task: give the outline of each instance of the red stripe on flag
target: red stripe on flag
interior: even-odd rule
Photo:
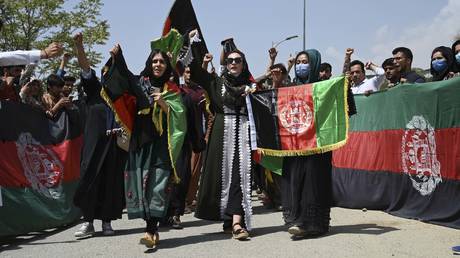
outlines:
[[[369,171],[384,171],[398,173],[403,173],[404,169],[403,158],[403,142],[404,130],[382,130],[384,131],[364,132],[351,132],[348,137],[347,144],[339,150],[334,151],[333,160],[333,166],[340,168],[345,168]],[[435,130],[436,158],[439,162],[441,175],[442,178],[460,180],[460,128],[449,128]],[[423,156],[423,148],[419,148],[416,153],[418,161],[428,158]],[[410,174],[414,174],[415,170],[409,170]],[[405,162],[410,164],[410,161]]]
[[[278,109],[278,120],[280,141],[282,150],[303,150],[317,147],[316,132],[314,114],[313,98],[312,97],[313,87],[312,83],[307,85],[279,88],[277,97]]]
[[[166,21],[165,22],[162,34],[162,36],[165,36],[171,29],[171,21],[170,17],[167,17]]]
[[[136,113],[136,98],[133,96],[126,93],[123,94],[123,95],[114,101],[113,102],[112,106],[113,106],[115,112],[118,116],[122,122],[128,129],[131,132],[133,128],[135,115]]]
[[[21,151],[16,144],[16,142],[0,142],[0,185],[3,187],[30,187],[31,183],[27,177],[24,166],[31,168],[30,171],[39,179],[50,179],[48,172],[53,171],[57,172],[52,180],[61,180],[64,182],[76,181],[80,176],[80,159],[83,137],[81,136],[72,140],[68,140],[56,145],[46,145],[30,147],[26,149],[27,153],[20,153]],[[62,169],[58,166],[56,166],[53,157],[56,157],[62,165]]]

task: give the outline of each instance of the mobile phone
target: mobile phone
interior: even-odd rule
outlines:
[[[160,91],[161,93],[160,88],[156,87],[152,87],[150,90],[150,94],[155,93],[160,93]]]

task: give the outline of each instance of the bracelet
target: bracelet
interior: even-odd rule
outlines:
[[[45,54],[45,58],[43,59],[48,59],[49,57],[48,53],[47,52],[45,48],[44,50],[43,50]]]

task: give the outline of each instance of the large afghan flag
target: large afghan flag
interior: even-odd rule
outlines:
[[[286,156],[307,155],[334,150],[344,145],[347,138],[347,125],[348,121],[347,108],[347,84],[344,76],[317,83],[268,90],[257,92],[248,96],[248,108],[251,127],[251,148],[267,156]]]
[[[80,156],[82,144],[81,129],[81,124],[78,111],[74,110],[59,113],[55,119],[50,120],[46,117],[45,112],[24,104],[7,101],[0,101],[0,153],[0,236],[16,235],[61,226],[72,222],[79,218],[81,212],[73,204],[73,198],[80,176]]]
[[[460,229],[460,77],[445,81],[417,84],[405,84],[384,92],[376,93],[369,96],[355,96],[358,113],[350,119],[350,132],[347,144],[333,154],[333,182],[334,198],[337,206],[353,208],[362,208],[382,210],[398,216],[436,223]]]

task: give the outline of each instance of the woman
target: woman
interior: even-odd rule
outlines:
[[[433,51],[431,55],[430,72],[433,77],[432,81],[438,81],[450,79],[454,76],[454,70],[455,65],[454,56],[451,49],[445,46],[436,47]]]
[[[140,243],[149,248],[153,248],[159,243],[158,226],[159,221],[165,218],[167,212],[169,200],[168,195],[171,183],[178,180],[174,167],[178,151],[182,146],[184,135],[186,130],[185,111],[180,99],[178,86],[169,79],[173,71],[168,54],[159,50],[153,50],[146,61],[144,70],[140,73],[140,79],[127,92],[136,94],[137,111],[135,113],[134,124],[132,130],[125,176],[125,187],[126,205],[129,219],[142,218],[146,221],[145,235],[140,239]],[[130,71],[121,71],[124,61],[122,57],[119,44],[111,50],[113,63],[105,83],[109,90],[118,76],[111,77],[110,74],[125,74]],[[139,103],[150,103],[150,107],[141,107]]]
[[[251,192],[251,153],[249,141],[249,126],[245,100],[245,95],[251,88],[250,75],[244,54],[236,49],[225,54],[226,69],[221,77],[207,73],[195,59],[190,66],[191,72],[191,80],[203,87],[207,92],[211,102],[211,108],[216,113],[214,122],[209,139],[208,152],[202,174],[197,201],[196,217],[209,220],[224,220],[224,232],[231,231],[234,239],[243,240],[248,238],[252,219]],[[191,39],[196,35],[196,31],[192,31],[189,35]],[[209,54],[205,56],[205,61],[213,58]]]
[[[285,157],[283,162],[282,189],[282,204],[284,209],[283,213],[286,224],[290,225],[288,232],[295,237],[305,237],[303,236],[315,237],[323,235],[329,231],[330,211],[332,200],[332,181],[331,177],[332,169],[332,152],[325,152],[325,153],[306,156]],[[295,70],[295,74],[294,85],[300,85],[319,82],[319,73],[321,61],[320,53],[314,49],[300,52],[296,57],[294,66]],[[350,109],[349,113],[353,113],[354,107],[354,102],[350,88],[348,92],[349,97],[348,102]]]
[[[77,33],[74,38],[76,54],[81,71],[80,77],[81,85],[86,95],[80,108],[80,114],[85,109],[84,128],[84,141],[80,165],[81,177],[73,199],[75,204],[82,212],[84,222],[74,235],[78,238],[92,236],[95,232],[93,220],[102,220],[102,235],[107,236],[116,234],[111,225],[111,221],[121,219],[124,205],[123,173],[127,155],[116,143],[116,136],[110,133],[115,128],[119,127],[115,122],[113,113],[100,95],[102,85],[94,70],[92,70],[83,45],[83,37],[81,33]],[[62,97],[60,101],[64,99],[72,103],[67,97]],[[56,76],[56,78],[64,84],[63,80]],[[60,89],[62,94],[62,86]]]

